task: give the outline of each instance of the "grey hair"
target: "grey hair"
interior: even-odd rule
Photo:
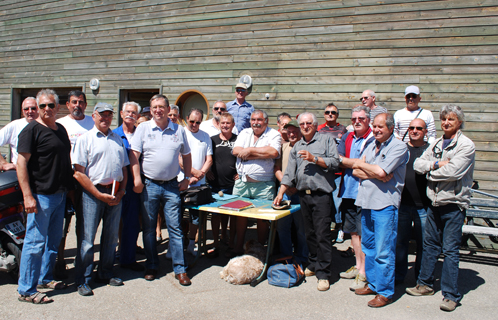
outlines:
[[[22,107],[24,106],[25,102],[32,100],[34,100],[36,104],[36,99],[33,97],[28,97],[24,99],[22,103]]]
[[[59,98],[55,91],[51,89],[43,89],[37,93],[36,97],[36,101],[37,105],[39,105],[39,101],[42,96],[47,96],[45,97],[53,96],[55,100],[56,105],[59,105]]]
[[[376,97],[376,93],[372,90],[368,89],[363,92],[367,92],[371,97]]]
[[[137,108],[137,113],[140,114],[142,109],[140,105],[137,103],[133,101],[129,101],[124,103],[123,102],[122,110],[124,110],[127,105],[131,105]]]
[[[223,103],[225,106],[226,108],[226,105],[224,101],[220,99],[216,101],[215,101],[212,106],[213,110],[214,108],[214,106],[218,103]]]
[[[444,119],[442,118],[452,113],[453,113],[457,116],[458,120],[462,122],[460,128],[460,129],[464,129],[465,125],[465,117],[464,113],[461,108],[461,107],[454,105],[448,104],[450,105],[445,105],[441,108],[440,115],[440,120]]]
[[[292,121],[292,118],[290,114],[286,112],[281,112],[283,113],[279,113],[277,116],[277,122],[280,123],[282,118],[283,117],[287,117],[291,119]]]
[[[318,120],[315,114],[314,114],[310,112],[305,112],[301,114],[298,117],[298,123],[302,123],[301,122],[302,117],[307,115],[311,115],[313,120],[313,124],[314,126],[318,126]]]
[[[179,108],[178,106],[174,104],[170,104],[170,110],[177,110],[178,112],[179,114],[180,112]]]
[[[386,126],[390,129],[394,129],[395,123],[393,115],[390,113],[381,113],[375,116],[375,118],[376,118],[381,115],[384,115],[385,117],[385,122]]]
[[[257,113],[259,113],[263,114],[265,121],[268,122],[268,115],[264,110],[258,109],[259,110],[255,110],[251,115],[251,116]]]
[[[367,118],[370,119],[371,115],[370,113],[371,109],[363,105],[358,105],[352,109],[352,114],[356,112],[359,112],[364,111]]]

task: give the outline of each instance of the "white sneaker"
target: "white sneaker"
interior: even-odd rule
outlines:
[[[352,266],[346,271],[339,274],[341,278],[348,279],[355,279],[355,277],[359,274],[359,270],[355,267],[357,266]]]
[[[366,278],[364,275],[358,273],[355,278],[353,284],[349,287],[351,291],[355,291],[356,289],[360,289],[365,287],[368,283],[367,279]]]
[[[343,230],[339,230],[337,236],[336,243],[343,243],[344,241],[344,234]]]
[[[317,287],[318,291],[325,291],[329,290],[330,286],[329,280],[325,279],[320,279],[319,278]]]
[[[198,252],[198,250],[197,248],[194,240],[191,240],[187,248],[187,252],[194,256],[197,256]]]

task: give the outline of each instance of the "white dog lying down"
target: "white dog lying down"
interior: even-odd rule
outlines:
[[[221,278],[232,284],[247,284],[258,277],[262,271],[264,266],[262,261],[264,260],[266,254],[266,250],[260,243],[255,240],[248,240],[244,246],[245,253],[244,255],[232,258],[220,273]]]

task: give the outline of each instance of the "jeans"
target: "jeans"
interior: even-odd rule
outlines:
[[[309,253],[307,245],[303,217],[300,210],[278,220],[277,225],[277,229],[279,238],[281,255],[286,256],[295,256],[298,261],[305,264],[308,260],[308,255]],[[291,204],[299,204],[299,195],[297,193],[289,197],[286,193],[283,197],[283,200],[291,200]],[[293,254],[293,247],[291,234],[292,224],[295,226],[297,242],[295,245]]]
[[[79,226],[79,232],[81,239],[81,247],[76,258],[76,278],[75,283],[79,285],[90,282],[94,266],[94,244],[97,231],[101,220],[103,221],[100,243],[100,261],[97,274],[100,279],[109,279],[113,277],[113,268],[118,237],[120,219],[121,215],[122,202],[114,206],[110,206],[104,202],[99,200],[85,190],[83,190],[82,199],[82,220]],[[97,185],[98,190],[103,193],[109,193],[111,190]]]
[[[461,295],[458,291],[459,251],[462,235],[462,227],[465,217],[465,210],[462,211],[456,204],[449,204],[441,207],[435,207],[429,206],[427,212],[427,216],[424,240],[423,253],[420,274],[418,278],[418,283],[432,287],[434,282],[434,270],[440,254],[442,250],[444,257],[441,279],[441,288],[444,298],[457,302],[461,299]]]
[[[398,281],[403,281],[406,276],[408,268],[408,253],[409,243],[412,233],[412,221],[415,229],[416,250],[415,273],[415,279],[417,279],[419,274],[422,258],[424,233],[427,214],[426,208],[422,207],[410,206],[401,204],[398,213],[398,232],[396,248],[396,264],[395,268],[396,272],[395,279]]]
[[[53,280],[53,271],[60,241],[61,241],[63,230],[63,222],[65,210],[66,193],[58,193],[50,195],[32,194],[37,203],[37,209],[38,213],[31,213],[27,214],[26,230],[23,248],[21,258],[20,273],[18,291],[20,295],[31,295],[37,292],[36,288],[37,284],[46,284]]]
[[[389,206],[383,209],[379,210],[362,209],[361,213],[362,217],[362,250],[365,255],[365,268],[366,276],[370,289],[379,294],[387,298],[392,298],[394,293],[395,281],[395,256],[398,220],[398,209],[393,206]]]
[[[159,267],[159,260],[156,245],[156,235],[157,217],[159,206],[163,207],[164,214],[169,236],[169,249],[172,254],[173,269],[175,274],[186,273],[187,265],[184,254],[183,235],[181,224],[182,216],[180,210],[181,203],[179,187],[176,179],[158,184],[146,178],[144,190],[141,195],[142,202],[144,206],[144,210],[142,215],[143,237],[144,247],[147,260],[145,268],[157,270]]]
[[[133,183],[127,185],[126,194],[122,199],[122,207],[121,216],[123,228],[122,228],[120,246],[120,264],[122,265],[131,264],[136,262],[136,253],[137,241],[140,230],[139,214],[140,206],[140,195],[133,191]],[[132,177],[129,172],[129,177]]]
[[[342,218],[340,209],[339,209],[342,202],[342,198],[339,197],[340,185],[341,180],[342,176],[338,175],[337,175],[335,179],[335,182],[336,188],[332,193],[333,199],[335,206],[336,211],[335,216],[335,222],[338,223],[343,223]]]
[[[308,269],[315,272],[317,279],[324,280],[329,279],[331,275],[332,253],[332,235],[330,226],[334,209],[333,199],[331,194],[317,191],[310,194],[303,192],[299,193],[302,214],[304,222],[305,231],[309,253],[309,262]]]

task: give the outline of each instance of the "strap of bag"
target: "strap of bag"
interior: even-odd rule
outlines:
[[[423,110],[424,109],[420,108],[420,111],[419,111],[414,119],[418,118],[418,117]],[[402,140],[400,141],[404,141],[404,140],[408,132],[408,127],[407,130],[406,130]]]

